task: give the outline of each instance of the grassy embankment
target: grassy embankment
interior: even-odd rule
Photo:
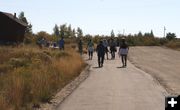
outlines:
[[[43,49],[43,50],[36,48],[29,47],[25,46],[25,47],[14,48],[10,47],[0,47],[0,110],[26,110],[31,109],[32,106],[38,106],[42,102],[47,102],[51,99],[52,95],[56,93],[60,89],[62,88],[73,79],[79,75],[79,74],[85,66],[85,64],[81,58],[78,53],[77,53],[72,49],[69,51],[60,52],[59,50],[53,50]]]
[[[174,40],[176,41],[171,41],[166,44],[165,46],[166,46],[173,49],[178,50],[180,51],[180,40]]]

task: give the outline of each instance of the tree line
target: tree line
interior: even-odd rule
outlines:
[[[57,42],[60,38],[70,39],[77,39],[81,38],[84,42],[86,42],[90,39],[91,39],[96,43],[97,43],[101,40],[106,38],[107,40],[112,38],[119,42],[119,40],[123,37],[125,37],[128,44],[134,46],[139,46],[143,45],[148,46],[160,45],[164,45],[168,43],[170,41],[178,40],[179,43],[179,39],[177,37],[176,39],[176,34],[170,32],[165,35],[167,36],[162,38],[156,37],[154,35],[153,30],[152,30],[149,32],[144,33],[140,32],[136,34],[132,35],[132,34],[127,35],[119,34],[115,35],[114,30],[111,30],[109,35],[94,35],[88,34],[84,35],[83,32],[83,31],[80,27],[74,28],[72,28],[71,24],[59,24],[61,25],[55,24],[55,26],[53,28],[53,32],[54,33],[50,34],[44,31],[41,31],[35,34],[32,31],[32,27],[31,23],[27,20],[24,14],[24,12],[21,12],[18,17],[20,20],[28,24],[26,31],[25,43],[29,43],[36,42],[36,40],[43,38],[45,38],[45,39]],[[75,41],[77,40],[73,40]]]

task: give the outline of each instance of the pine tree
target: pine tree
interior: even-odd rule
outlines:
[[[114,31],[112,29],[111,33],[111,37],[115,37]]]
[[[74,28],[72,32],[72,37],[76,37],[76,30]]]
[[[60,35],[59,28],[56,23],[54,29],[53,27],[54,35],[57,37],[61,36]]]
[[[60,37],[62,38],[63,37],[67,37],[67,28],[66,24],[62,24],[64,25],[60,25]]]
[[[79,37],[83,37],[83,33],[82,28],[81,30],[78,26],[77,31],[77,36]]]
[[[151,30],[150,37],[154,37],[153,30]]]
[[[143,36],[140,30],[137,36],[140,37],[142,37]]]
[[[72,33],[72,29],[70,24],[67,29],[67,35],[68,37],[72,37],[73,36]]]
[[[20,20],[26,24],[28,25],[26,29],[26,33],[28,33],[32,34],[32,24],[28,22],[23,11],[19,13],[21,14],[18,15],[19,20]]]

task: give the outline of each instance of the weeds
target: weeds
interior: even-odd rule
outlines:
[[[44,102],[48,102],[51,98],[53,94],[54,94],[68,83],[77,76],[79,75],[80,71],[84,68],[85,64],[79,55],[73,50],[61,52],[58,50],[47,50],[49,49],[42,50],[35,48],[24,47],[18,48],[4,47],[0,47],[0,86],[1,86],[0,91],[0,110],[8,110],[9,107],[12,110],[16,110],[27,109],[33,106],[38,107],[40,103]]]

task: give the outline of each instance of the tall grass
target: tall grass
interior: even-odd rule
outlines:
[[[171,40],[173,41],[169,41],[166,45],[168,47],[173,49],[180,50],[180,40]]]
[[[20,48],[2,47],[0,49],[0,86],[1,86],[0,91],[0,110],[6,110],[10,109],[14,110],[29,109],[33,106],[38,107],[40,103],[44,102],[48,102],[51,98],[57,91],[63,87],[78,75],[85,65],[83,61],[79,55],[73,50],[62,52],[58,50],[50,50],[46,49],[44,50],[40,50],[36,48],[24,47]]]

